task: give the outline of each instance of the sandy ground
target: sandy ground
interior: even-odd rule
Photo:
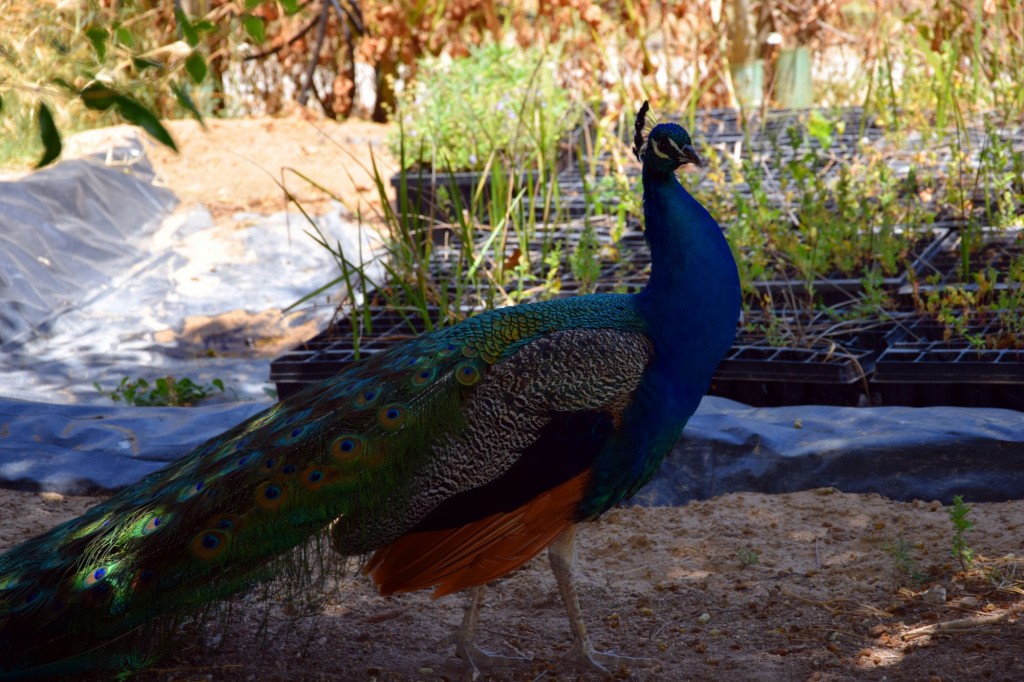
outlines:
[[[100,152],[128,135],[137,134],[143,138],[148,155],[158,176],[157,183],[173,190],[185,205],[202,203],[217,217],[229,217],[237,211],[274,212],[284,210],[289,205],[285,190],[314,215],[330,201],[332,194],[354,213],[360,208],[369,222],[379,213],[381,204],[372,169],[375,162],[389,194],[393,191],[387,181],[398,166],[386,148],[387,125],[357,120],[339,122],[318,117],[296,106],[287,115],[273,118],[205,119],[205,127],[193,119],[163,121],[178,146],[178,153],[148,138],[137,128],[126,124],[73,134],[64,141],[63,160]],[[27,173],[30,169],[3,168],[3,179],[12,180]]]
[[[897,503],[872,495],[854,495],[823,489],[785,495],[733,494],[679,508],[628,508],[615,510],[581,529],[577,578],[584,613],[596,648],[631,657],[612,670],[619,680],[916,680],[1024,680],[1024,632],[1021,628],[1024,502],[974,505],[969,515],[975,525],[966,538],[979,557],[975,570],[965,573],[949,554],[953,531],[947,509],[934,502]],[[427,592],[380,598],[365,577],[354,576],[343,581],[321,615],[299,621],[274,618],[268,639],[251,635],[261,610],[244,604],[238,617],[213,651],[207,642],[185,641],[180,652],[136,678],[150,682],[178,680],[454,680],[467,678],[451,650],[438,652],[435,644],[458,625],[464,599],[457,595],[434,601]],[[571,642],[563,610],[544,556],[489,588],[479,641],[483,649],[533,658],[483,672],[478,679],[507,681],[601,679],[577,673],[562,660]],[[0,550],[79,513],[99,499],[0,490]],[[906,543],[902,556],[893,546]]]
[[[208,119],[205,130],[194,120],[166,122],[180,149],[178,154],[156,143],[147,144],[147,149],[162,183],[171,189],[185,202],[202,202],[217,216],[244,210],[269,212],[283,210],[287,202],[280,182],[308,212],[318,213],[333,194],[354,213],[360,208],[368,220],[379,213],[381,203],[372,170],[375,161],[386,183],[397,167],[386,148],[388,126],[364,121],[337,122],[308,116],[301,110],[287,117],[232,120]]]
[[[582,529],[577,580],[595,647],[632,657],[613,670],[617,678],[640,680],[1024,680],[1024,634],[1019,621],[1024,602],[1020,562],[1024,556],[1024,502],[974,505],[968,541],[980,558],[974,571],[964,572],[949,554],[953,531],[946,508],[930,501],[896,502],[873,496],[818,490],[785,495],[733,494],[680,508],[618,509]],[[247,606],[214,652],[201,642],[185,642],[181,651],[138,680],[453,680],[465,677],[451,651],[436,652],[436,644],[459,623],[463,601],[458,595],[435,601],[424,593],[381,599],[364,577],[345,579],[323,613],[306,621],[273,621],[270,641],[253,639]],[[279,211],[286,203],[274,180],[284,167],[297,168],[343,197],[353,210],[359,196],[369,211],[377,197],[370,176],[351,160],[353,154],[368,168],[370,143],[381,161],[385,129],[374,124],[309,121],[297,114],[283,119],[208,122],[207,133],[190,121],[169,124],[182,150],[178,156],[154,146],[150,149],[161,180],[188,203],[206,203],[226,230],[241,229],[232,216],[239,210]],[[571,639],[546,561],[541,557],[489,589],[479,644],[500,653],[533,657],[501,669],[484,671],[478,679],[509,680],[577,679],[577,673],[562,660]],[[0,551],[77,514],[99,499],[0,490]],[[326,204],[323,193],[289,178],[288,187],[313,209]],[[175,331],[186,338],[195,335],[197,326]]]

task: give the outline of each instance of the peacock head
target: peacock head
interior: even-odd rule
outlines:
[[[689,135],[683,127],[674,123],[659,124],[653,127],[645,138],[644,131],[648,124],[649,103],[645,101],[636,115],[635,126],[634,146],[633,150],[638,159],[647,166],[661,173],[671,173],[681,166],[690,163],[703,167],[702,161],[694,149]]]

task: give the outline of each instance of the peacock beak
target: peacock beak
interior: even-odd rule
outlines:
[[[682,147],[680,160],[684,165],[687,163],[691,163],[695,165],[699,168],[703,168],[703,162],[692,146],[688,144]]]

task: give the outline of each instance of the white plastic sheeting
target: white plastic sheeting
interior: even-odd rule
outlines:
[[[205,384],[218,377],[231,389],[230,398],[267,400],[269,358],[213,357],[154,340],[154,334],[165,330],[180,331],[189,317],[214,316],[239,309],[253,313],[285,308],[339,274],[333,258],[305,233],[308,226],[300,214],[234,214],[229,226],[218,224],[203,206],[183,207],[168,217],[166,212],[176,202],[170,193],[152,186],[152,175],[139,146],[120,149],[117,158],[133,158],[131,165],[106,166],[96,158],[65,162],[12,183],[0,183],[0,247],[0,335],[6,343],[0,346],[0,396],[42,402],[111,404],[93,385],[95,381],[111,391],[125,376],[150,380],[169,374]],[[326,238],[340,243],[351,260],[372,255],[369,233],[359,230],[339,204],[316,221]],[[288,318],[288,324],[328,320],[334,308],[323,295]]]
[[[137,144],[115,149],[109,159],[92,157],[64,162],[13,182],[0,182],[0,342],[15,341],[89,295],[93,290],[111,282],[119,272],[143,258],[142,243],[176,202],[172,193],[152,186],[153,170]]]

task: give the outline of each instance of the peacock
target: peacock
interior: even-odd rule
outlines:
[[[434,587],[436,597],[469,589],[470,601],[461,625],[449,641],[469,666],[487,665],[490,655],[473,645],[485,585],[516,569],[546,548],[569,618],[574,662],[601,671],[606,660],[589,642],[572,577],[576,524],[595,518],[638,491],[652,477],[707,390],[715,368],[732,343],[741,306],[737,267],[718,223],[678,182],[675,171],[685,164],[702,165],[685,128],[673,123],[649,125],[647,101],[636,115],[634,152],[642,165],[645,233],[651,254],[651,273],[645,288],[637,294],[595,294],[495,309],[393,347],[285,399],[75,518],[0,555],[0,679],[73,676],[95,671],[132,670],[151,664],[167,648],[161,644],[195,613],[290,569],[285,558],[314,544],[332,555],[370,556],[363,566],[383,595]]]

